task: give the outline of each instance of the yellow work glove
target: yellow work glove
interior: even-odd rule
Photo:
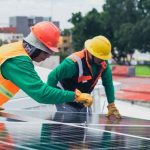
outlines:
[[[108,114],[106,115],[109,119],[110,116],[114,116],[118,119],[121,119],[121,116],[119,112],[114,103],[112,103],[107,106],[108,110]]]
[[[77,88],[75,91],[76,99],[75,97],[75,102],[82,103],[84,103],[82,104],[86,107],[90,107],[92,105],[93,101],[93,99],[91,95],[89,94],[80,92]]]

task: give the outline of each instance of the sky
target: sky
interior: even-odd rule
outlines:
[[[105,0],[0,0],[0,25],[1,27],[10,25],[9,24],[9,17],[12,16],[35,16],[52,17],[52,21],[60,21],[60,27],[61,29],[68,28],[72,27],[72,24],[67,22],[67,20],[71,18],[72,14],[80,11],[84,15],[93,8],[95,8],[100,12],[102,11],[102,7],[105,2]]]

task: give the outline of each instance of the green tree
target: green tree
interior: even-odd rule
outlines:
[[[134,35],[132,34],[134,25],[138,20],[138,16],[140,15],[139,11],[137,10],[138,0],[119,0],[121,1],[115,0],[107,0],[105,5],[103,7],[104,11],[104,15],[107,21],[106,28],[111,29],[110,35],[113,48],[112,49],[112,50],[114,61],[115,59],[118,64],[130,64],[130,62],[132,58],[132,54],[134,53],[135,47],[133,47],[133,40],[135,37],[133,38]],[[130,56],[129,59],[128,58],[127,60],[128,56]],[[110,24],[107,23],[109,22]]]
[[[75,26],[72,29],[73,48],[77,51],[81,50],[84,46],[84,44],[85,40],[86,40],[93,37],[94,36],[106,33],[104,31],[104,29],[103,22],[101,18],[101,14],[95,9],[94,9],[89,12],[83,17],[81,13],[82,12],[80,12],[73,14],[72,13],[72,17],[69,21]]]
[[[146,17],[140,21],[139,21],[134,25],[133,32],[131,32],[135,35],[137,36],[133,39],[133,46],[135,46],[139,51],[144,52],[150,52],[150,35],[149,37],[150,33],[150,16],[148,16]]]
[[[150,16],[150,0],[106,0],[106,2],[103,7],[103,12],[99,12],[95,9],[94,9],[89,12],[84,16],[82,16],[81,12],[80,12],[73,14],[72,13],[72,17],[69,21],[75,26],[72,28],[73,42],[73,46],[75,50],[79,50],[84,47],[84,42],[85,40],[97,35],[103,35],[110,39],[110,40],[112,44],[112,52],[114,60],[119,64],[126,64],[130,65],[134,51],[137,49],[142,52],[150,52]]]
[[[71,29],[64,29],[61,33],[62,36],[71,36],[71,31],[72,33]]]

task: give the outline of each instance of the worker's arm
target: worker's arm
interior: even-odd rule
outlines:
[[[50,73],[48,77],[47,84],[53,87],[57,87],[57,83],[62,80],[64,79],[71,78],[75,76],[77,76],[78,72],[78,70],[77,66],[73,61],[68,58],[66,58],[63,62]],[[85,107],[88,107],[92,105],[93,101],[93,99],[91,95],[86,93],[82,93],[78,90],[76,88],[75,92],[76,96],[76,102],[79,103],[77,102],[82,102]],[[65,98],[67,99],[68,95],[67,97],[67,94]]]
[[[47,84],[54,87],[58,87],[57,86],[58,81],[60,81],[64,79],[71,78],[74,76],[76,76],[78,73],[77,67],[75,63],[71,60],[68,58],[66,58],[63,62],[50,73],[48,77]]]
[[[109,118],[110,116],[114,116],[118,119],[121,119],[121,116],[118,109],[117,108],[114,102],[115,102],[114,89],[113,81],[112,78],[112,74],[110,66],[107,61],[107,66],[105,70],[102,74],[102,81],[103,85],[105,88],[105,90],[107,98],[108,104],[107,109],[108,107],[108,112],[106,116]]]
[[[66,91],[51,87],[44,83],[43,82],[37,74],[35,70],[34,71],[34,66],[31,61],[27,56],[20,56],[18,57],[12,58],[8,60],[1,66],[2,71],[2,75],[3,75],[5,79],[7,79],[11,81],[20,88],[31,97],[35,100],[40,103],[51,104],[56,104],[66,102],[70,102],[74,100],[75,98],[75,93],[71,91]]]
[[[112,74],[110,66],[107,61],[107,66],[103,73],[102,74],[102,83],[105,89],[105,93],[106,93],[107,100],[109,104],[114,102],[115,98],[114,91],[114,87],[112,78]]]

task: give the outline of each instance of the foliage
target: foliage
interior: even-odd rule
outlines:
[[[71,30],[69,29],[63,29],[65,30],[61,32],[61,35],[64,36],[70,36],[71,34]]]
[[[112,52],[114,60],[119,64],[126,64],[130,65],[130,64],[132,57],[132,53],[133,55],[134,51],[136,48],[137,47],[133,46],[133,41],[135,41],[135,35],[131,33],[134,32],[134,25],[137,21],[140,14],[137,10],[137,8],[138,0],[131,0],[133,1],[127,0],[119,0],[121,1],[115,0],[107,0],[105,5],[103,6],[104,10],[105,16],[108,20],[107,21],[112,23],[110,24],[111,25],[107,24],[110,29],[109,25],[111,28],[113,32],[110,33],[111,37],[111,41],[113,46]],[[130,56],[130,59],[127,59],[128,56]],[[107,17],[107,16],[111,16],[112,17]]]
[[[73,48],[78,51],[78,50],[83,49],[85,40],[86,40],[100,34],[105,36],[110,39],[110,40],[112,44],[112,52],[114,60],[119,64],[126,64],[130,65],[134,51],[137,49],[142,52],[145,52],[150,51],[150,0],[106,0],[106,2],[103,7],[103,12],[99,12],[95,9],[93,9],[84,16],[82,16],[81,12],[80,12],[73,14],[72,13],[72,17],[69,21],[75,26],[72,28]],[[126,59],[129,58],[131,59]]]
[[[84,47],[84,43],[86,39],[92,38],[94,36],[104,33],[103,24],[102,20],[99,18],[101,18],[101,14],[95,9],[94,9],[88,13],[84,18],[81,14],[82,13],[77,13],[72,15],[72,17],[69,21],[74,25],[74,28],[72,30],[73,38],[72,36],[73,40],[73,48],[78,51],[82,49]]]

